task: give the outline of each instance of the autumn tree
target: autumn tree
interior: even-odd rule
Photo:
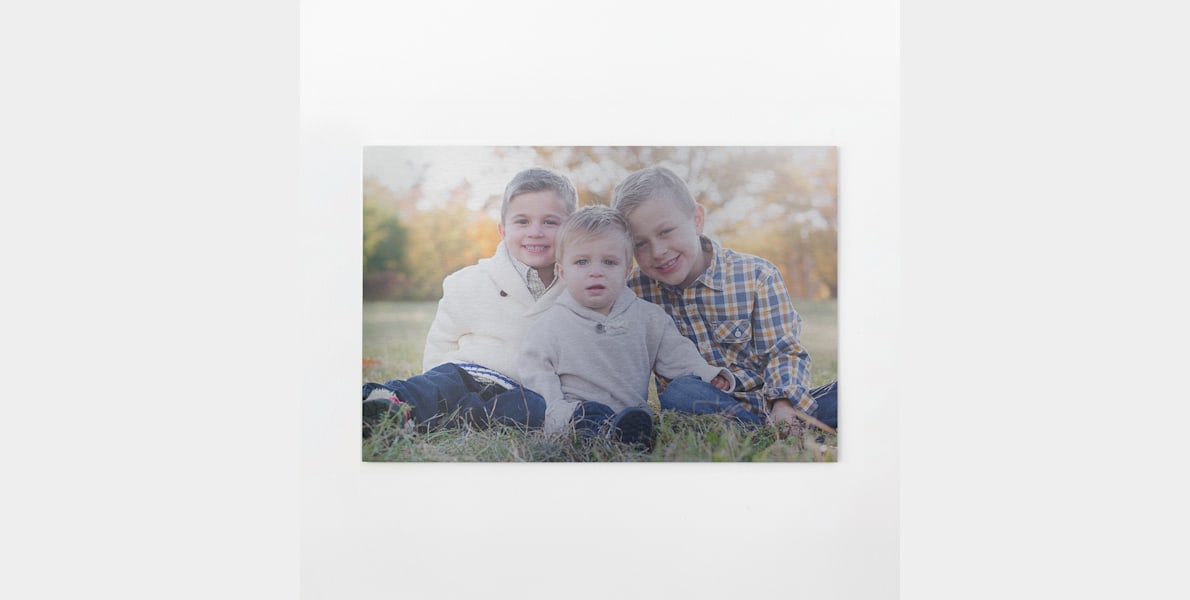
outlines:
[[[463,199],[453,199],[443,206],[419,212],[410,222],[410,233],[407,243],[409,283],[401,296],[405,299],[427,300],[441,298],[443,279],[452,272],[475,263],[481,258],[490,257],[500,240],[497,228],[498,223],[484,213],[471,210]]]
[[[396,198],[392,191],[385,188],[373,179],[369,178],[364,181],[364,195],[362,209],[362,254],[363,294],[365,299],[377,299],[390,297],[398,294],[405,278],[403,273],[407,267],[406,252],[408,235],[396,211]]]

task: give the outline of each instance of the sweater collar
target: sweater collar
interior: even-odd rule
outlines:
[[[637,298],[634,292],[626,285],[620,292],[608,315],[606,315],[582,305],[567,291],[560,295],[556,303],[589,320],[602,322],[616,317],[627,310]]]
[[[558,285],[551,285],[539,298],[534,299],[525,282],[517,271],[503,241],[501,241],[492,257],[480,260],[478,264],[481,271],[487,275],[502,293],[516,299],[526,307],[525,316],[532,316],[542,313],[554,303],[556,299],[564,294],[564,286]]]

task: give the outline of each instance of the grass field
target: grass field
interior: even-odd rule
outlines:
[[[363,441],[362,452],[365,461],[829,461],[837,459],[837,436],[809,430],[781,439],[771,427],[750,432],[717,416],[691,416],[659,413],[657,447],[651,452],[640,452],[617,443],[581,444],[568,437],[551,437],[539,432],[527,433],[511,428],[499,427],[482,431],[466,429],[418,433],[393,426],[383,427],[379,434]],[[363,306],[363,382],[402,379],[420,373],[423,345],[436,308],[436,302],[365,302]],[[837,303],[833,301],[800,301],[795,304],[803,319],[802,341],[813,360],[812,383],[818,385],[837,379]],[[649,402],[656,411],[656,396],[652,393]]]

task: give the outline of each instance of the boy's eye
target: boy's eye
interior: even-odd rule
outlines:
[[[549,219],[545,221],[546,226],[547,225],[556,226],[560,224],[560,222],[556,220]]]
[[[661,236],[665,236],[672,232],[673,230],[674,229],[670,228],[661,231]]]
[[[646,244],[647,242],[643,240],[639,240],[634,243],[634,248],[638,249],[643,248]]]
[[[619,262],[613,259],[606,259],[603,261],[605,265],[610,266],[616,266]]]
[[[575,261],[575,265],[584,266],[586,265],[590,262],[586,259],[579,259]]]

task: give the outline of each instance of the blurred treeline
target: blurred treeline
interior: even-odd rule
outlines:
[[[731,249],[764,257],[779,266],[792,297],[818,299],[837,297],[837,150],[830,147],[535,147],[536,162],[522,166],[543,166],[567,175],[578,189],[579,205],[609,204],[614,186],[632,171],[651,166],[667,166],[685,180],[696,200],[707,209],[705,233]],[[365,175],[363,186],[363,289],[364,299],[431,300],[440,298],[443,277],[492,253],[500,239],[497,226],[503,187],[474,191],[466,180],[440,197],[428,198],[420,181],[400,191],[387,188],[375,177]],[[494,147],[493,156],[510,155],[514,149]],[[475,194],[482,196],[481,208],[476,210]]]

